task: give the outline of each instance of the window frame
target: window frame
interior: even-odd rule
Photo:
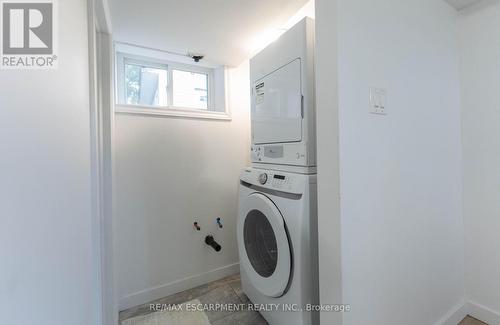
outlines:
[[[226,120],[231,120],[231,118],[227,103],[226,84],[226,71],[225,67],[219,66],[205,66],[183,62],[189,59],[179,55],[179,61],[175,55],[158,51],[129,46],[127,46],[135,51],[128,52],[115,47],[116,70],[115,79],[116,99],[115,112],[126,114],[158,115],[194,118],[202,118]],[[147,67],[164,69],[167,68],[167,76],[168,80],[167,93],[167,106],[126,104],[125,65],[128,62]],[[208,89],[207,109],[202,109],[186,107],[178,107],[173,105],[173,70],[177,70],[202,74],[207,75]],[[224,81],[216,83],[215,73],[217,68],[222,69],[224,76]],[[216,87],[223,87],[223,98],[216,99]],[[129,52],[145,52],[138,54]],[[217,103],[219,107],[215,107]]]

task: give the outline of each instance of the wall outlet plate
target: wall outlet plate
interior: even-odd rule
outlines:
[[[382,88],[370,88],[370,93],[369,112],[373,114],[382,115],[387,115],[387,90]]]

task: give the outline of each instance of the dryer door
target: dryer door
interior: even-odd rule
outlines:
[[[292,260],[289,240],[283,217],[275,205],[269,198],[262,194],[255,193],[248,196],[244,201],[241,207],[240,216],[238,224],[238,242],[239,246],[240,262],[252,284],[256,289],[264,295],[271,297],[280,297],[285,293],[290,279]]]
[[[300,142],[302,139],[302,102],[301,79],[301,59],[297,59],[282,67],[259,80],[253,85],[253,89],[251,119],[253,143],[258,144],[287,143],[290,142]]]

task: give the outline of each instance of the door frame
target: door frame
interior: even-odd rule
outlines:
[[[94,269],[93,279],[95,283],[95,288],[93,298],[95,312],[92,319],[99,325],[118,325],[118,307],[115,290],[115,283],[113,274],[113,248],[112,227],[114,206],[113,193],[113,142],[114,120],[113,56],[112,31],[108,0],[87,0],[88,21],[89,78],[91,153],[91,181],[92,233]]]

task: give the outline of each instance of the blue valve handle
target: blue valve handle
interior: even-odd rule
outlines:
[[[216,220],[217,226],[218,224],[219,228],[223,228],[222,221],[221,223],[221,219],[219,216]]]

